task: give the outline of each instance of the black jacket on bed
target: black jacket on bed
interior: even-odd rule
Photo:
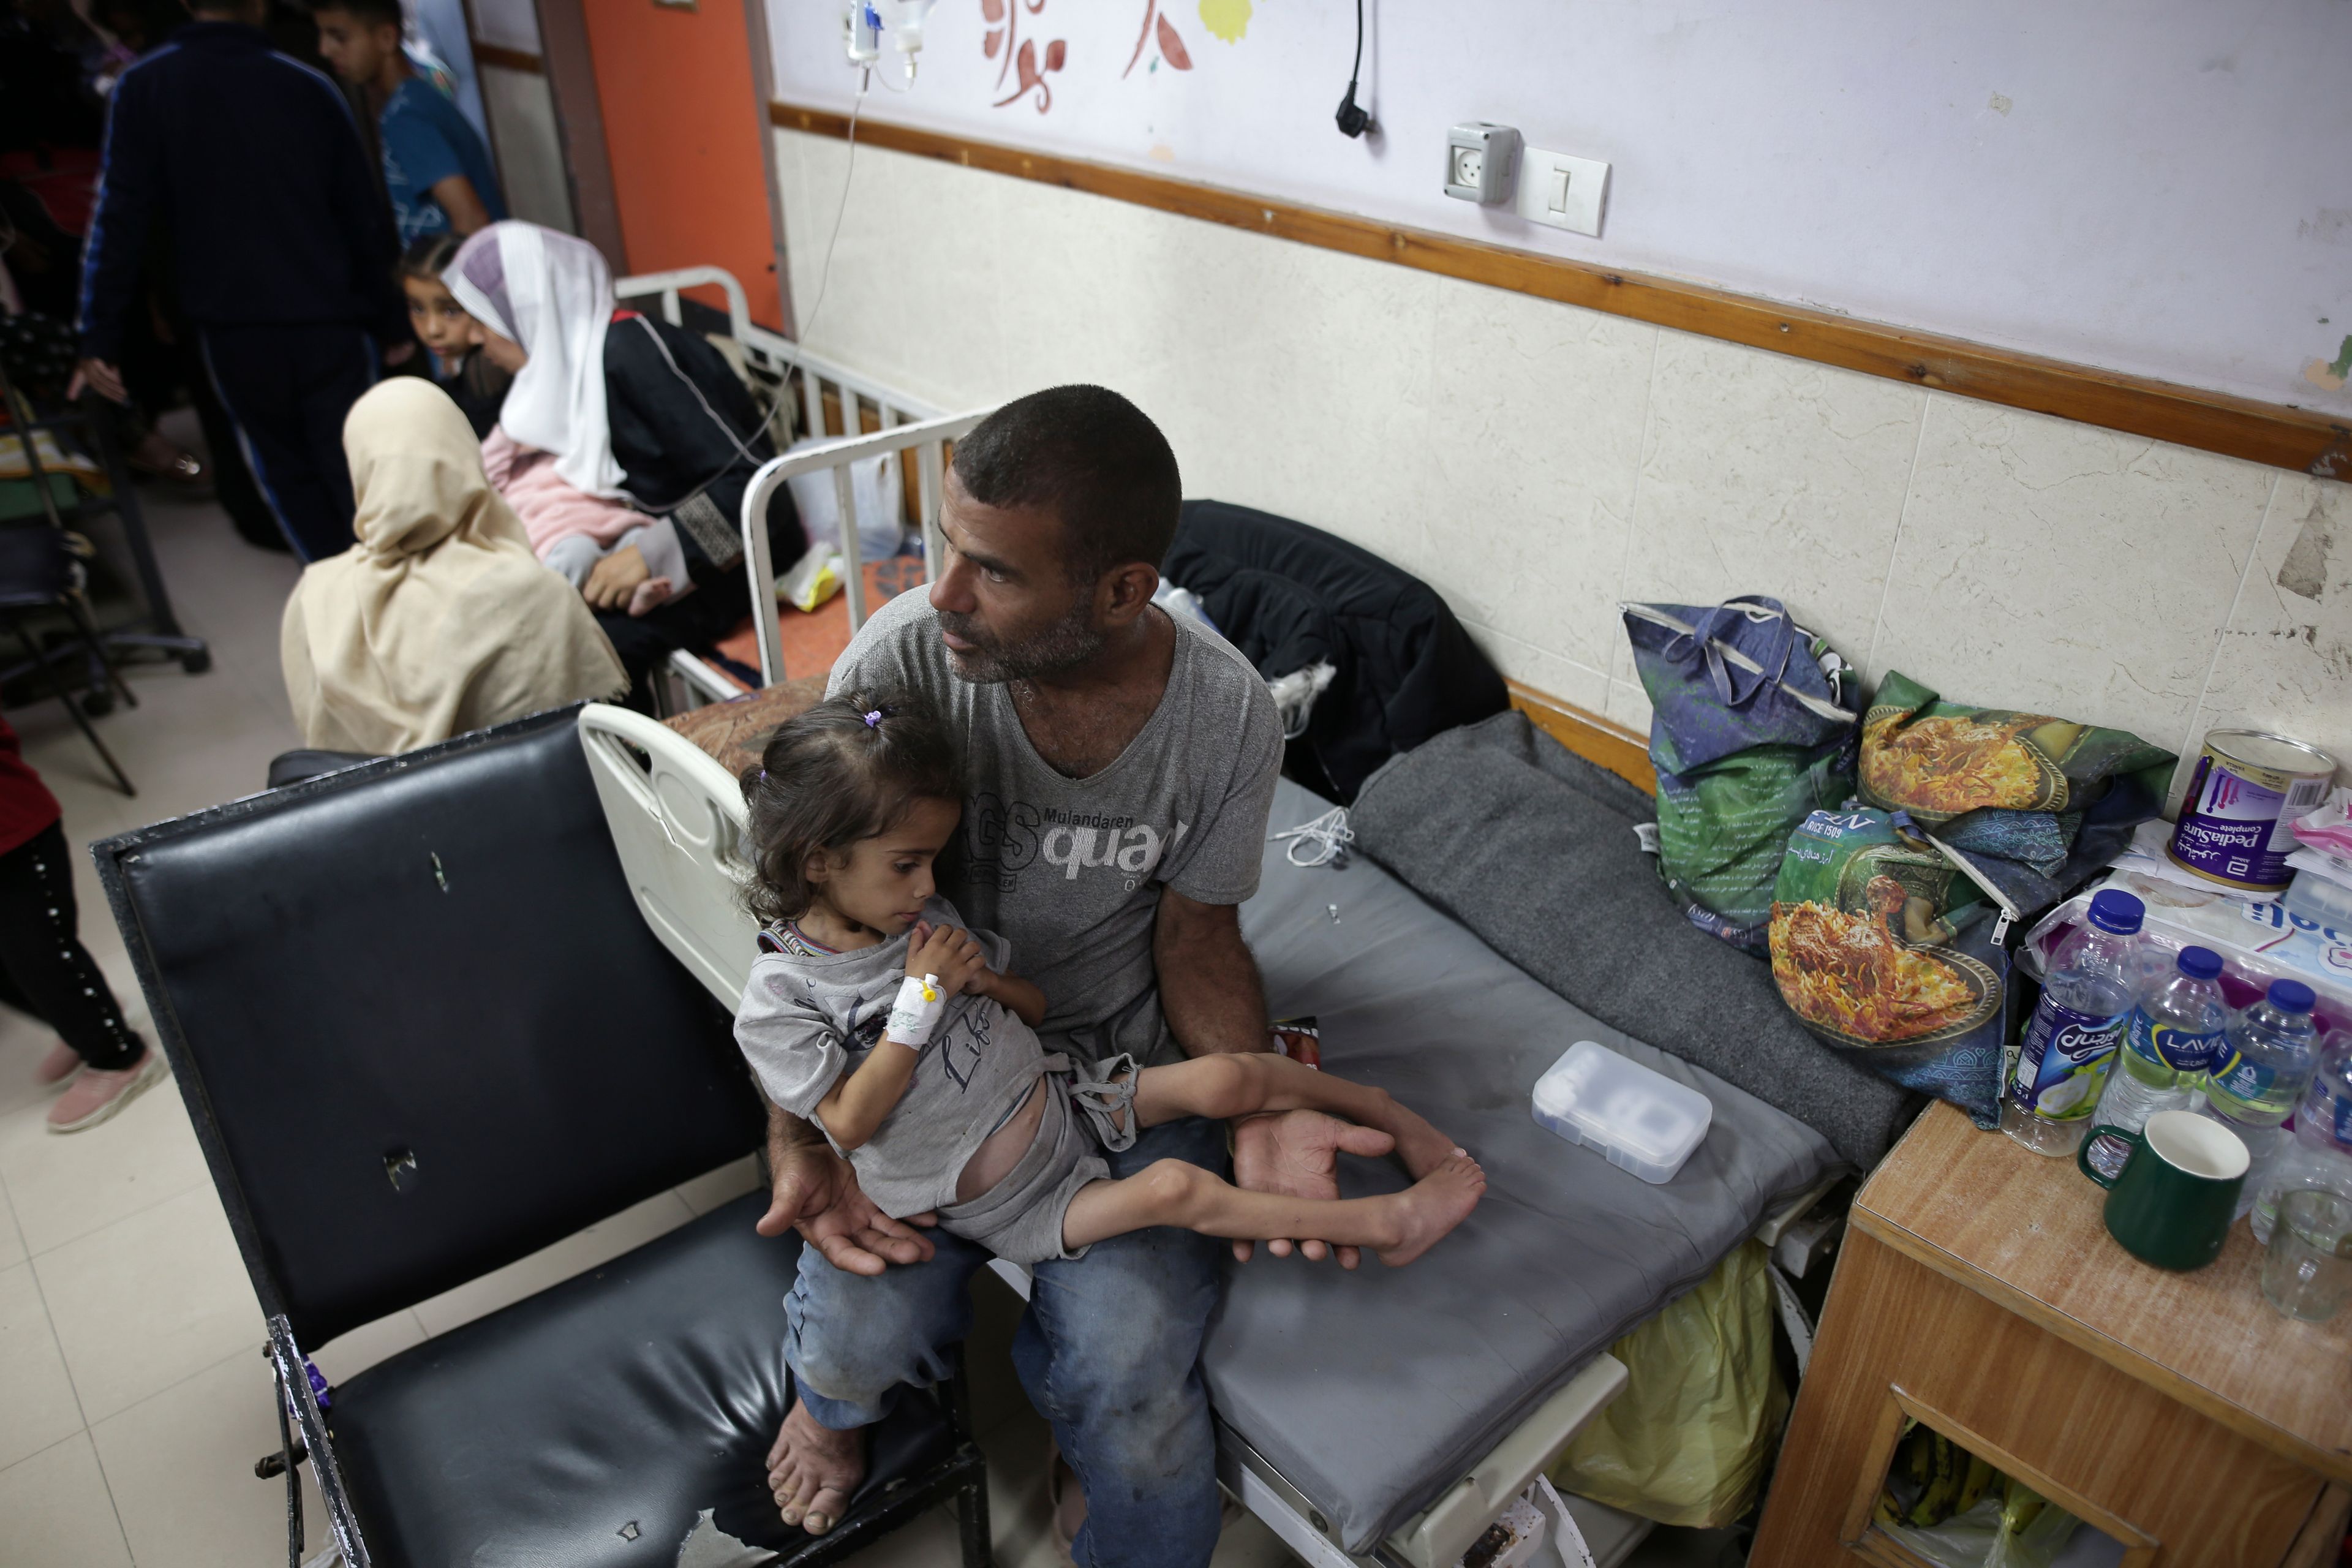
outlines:
[[[1161,574],[1199,596],[1215,626],[1271,680],[1328,659],[1338,673],[1313,708],[1305,733],[1290,742],[1285,771],[1303,784],[1342,803],[1349,802],[1365,778],[1393,754],[1412,749],[1441,731],[1491,716],[1509,707],[1505,683],[1436,592],[1408,573],[1363,549],[1321,531],[1271,514],[1213,500],[1187,500]]]
[[[729,626],[750,609],[740,521],[743,497],[756,468],[775,454],[750,394],[717,349],[697,333],[633,310],[616,311],[606,334],[604,356],[610,443],[629,495],[646,510],[672,519],[693,581],[703,593],[724,595],[733,611]],[[806,546],[787,488],[779,486],[769,504],[767,519],[773,567],[780,574],[797,561]],[[738,441],[748,431],[758,431],[739,453]]]

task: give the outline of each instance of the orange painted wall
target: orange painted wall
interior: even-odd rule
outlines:
[[[700,264],[723,266],[743,281],[754,320],[772,327],[782,321],[760,137],[766,119],[755,98],[742,0],[702,0],[694,11],[656,5],[652,0],[583,0],[629,272],[640,273]]]

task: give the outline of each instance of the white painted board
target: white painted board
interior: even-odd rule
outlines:
[[[1481,8],[1371,0],[1361,92],[1381,132],[1352,142],[1332,125],[1353,46],[1354,7],[1331,0],[940,0],[910,92],[869,91],[865,107],[878,119],[1119,163],[1538,251],[1700,280],[1750,294],[2281,403],[2352,413],[2352,0],[1978,0],[1962,6],[1888,5],[1882,0],[1501,0]],[[1612,164],[1605,228],[1591,239],[1441,195],[1445,127],[1472,119],[1516,125],[1528,143]],[[846,110],[856,92],[833,0],[768,0],[780,97]]]

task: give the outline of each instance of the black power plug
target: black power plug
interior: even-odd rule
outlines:
[[[1359,138],[1376,128],[1371,115],[1356,102],[1364,33],[1362,0],[1356,0],[1357,27],[1355,54],[1347,91],[1335,114],[1335,122],[1342,134],[1351,139]]]

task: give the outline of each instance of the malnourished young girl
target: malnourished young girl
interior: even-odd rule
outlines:
[[[958,827],[962,793],[951,745],[932,717],[903,700],[852,696],[825,701],[781,727],[744,782],[755,874],[750,897],[765,927],[735,1025],[738,1041],[774,1104],[815,1124],[853,1166],[865,1194],[894,1218],[933,1210],[941,1226],[1018,1264],[1079,1256],[1094,1241],[1162,1224],[1236,1240],[1308,1237],[1370,1248],[1391,1267],[1412,1261],[1465,1218],[1485,1190],[1484,1172],[1459,1148],[1410,1189],[1370,1198],[1318,1201],[1243,1190],[1185,1161],[1160,1160],[1129,1179],[1112,1180],[1096,1145],[1124,1151],[1141,1128],[1187,1116],[1222,1118],[1309,1107],[1394,1134],[1402,1147],[1440,1139],[1433,1127],[1385,1094],[1270,1054],[1214,1056],[1139,1069],[1127,1055],[1092,1065],[1046,1052],[1034,1030],[1047,1010],[1042,991],[1010,973],[1007,943],[987,931],[970,931],[934,889],[932,865]]]

